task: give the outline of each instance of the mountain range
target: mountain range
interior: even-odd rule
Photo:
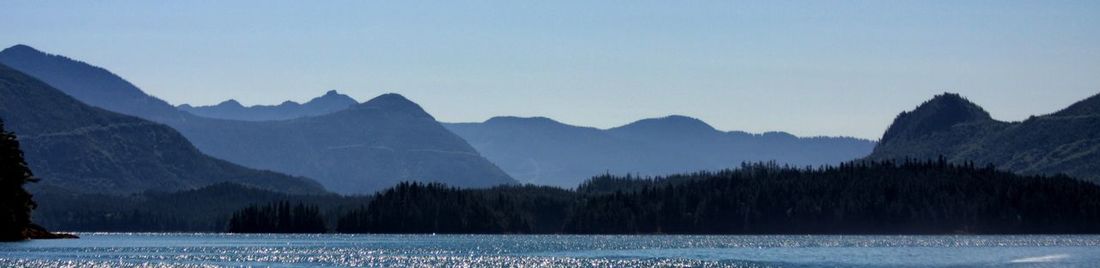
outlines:
[[[142,137],[168,140],[145,144],[161,150],[168,144],[177,144],[173,151],[187,151],[186,139],[203,153],[191,152],[188,159],[205,157],[204,153],[248,167],[313,178],[332,191],[347,194],[369,193],[408,180],[441,182],[462,187],[483,187],[521,182],[572,188],[585,179],[602,173],[654,175],[726,168],[745,162],[769,161],[796,166],[832,165],[856,159],[878,160],[931,159],[942,157],[950,162],[985,164],[1023,174],[1063,174],[1100,182],[1100,95],[1088,98],[1057,112],[1017,122],[996,121],[985,110],[956,94],[941,94],[911,110],[900,114],[878,142],[846,137],[798,137],[782,132],[751,133],[719,130],[698,119],[678,115],[647,119],[608,129],[574,126],[543,117],[495,117],[481,123],[439,123],[418,105],[398,94],[384,94],[361,104],[334,90],[303,104],[287,102],[280,105],[244,107],[233,99],[214,106],[173,106],[146,93],[108,70],[61,56],[47,54],[19,44],[0,52],[0,62],[45,82],[45,88],[55,88],[92,107],[81,108],[112,119],[89,119],[73,114],[30,114],[24,110],[36,107],[70,107],[72,103],[55,104],[13,93],[4,99],[8,114],[16,119],[11,129],[27,133],[31,143],[57,133],[101,131],[103,125],[126,132],[134,125],[161,127]],[[125,178],[87,177],[98,182],[67,180],[71,189],[124,184],[150,175],[138,174]],[[43,166],[49,176],[71,176],[76,172],[98,172],[98,166],[50,166],[64,161],[35,162],[31,164]],[[123,145],[103,144],[103,136],[94,141],[66,141],[91,148],[128,149],[134,156],[149,153]],[[154,123],[116,123],[138,119],[108,112],[104,109],[168,125],[179,133]],[[137,182],[136,187],[113,192],[129,192],[155,187]],[[166,182],[173,188],[194,188],[183,182]],[[41,145],[32,145],[29,155],[41,153]],[[141,166],[126,162],[126,170],[141,170]],[[21,82],[20,87],[40,88],[44,86]],[[92,154],[81,158],[116,160]],[[29,80],[13,74],[11,81]]]
[[[319,184],[306,178],[289,176],[273,172],[250,169],[204,155],[175,130],[157,123],[88,106],[34,78],[0,64],[0,116],[10,131],[17,135],[30,168],[41,181],[31,187],[59,187],[73,192],[125,194],[154,190],[166,191],[191,189],[222,182],[230,182],[289,193],[320,193],[325,192]]]
[[[61,56],[46,54],[23,44],[0,51],[0,62],[37,78],[85,103],[111,111],[135,116],[168,125],[177,130],[200,150],[210,155],[249,167],[270,170],[315,179],[331,191],[347,194],[367,194],[403,181],[424,181],[441,182],[460,187],[482,187],[514,183],[513,179],[479,154],[462,139],[447,130],[416,104],[397,94],[387,94],[335,113],[280,121],[245,121],[207,118],[181,111],[164,101],[150,95],[118,76],[102,68]]]
[[[542,117],[525,118],[517,117],[496,117],[480,123],[448,123],[447,128],[465,139],[480,152],[511,175],[522,182],[569,187],[574,187],[587,178],[599,174],[634,174],[647,176],[736,167],[744,162],[772,161],[798,166],[832,165],[866,156],[874,146],[873,141],[842,137],[819,137],[801,138],[782,132],[770,132],[757,134],[735,131],[721,131],[700,120],[690,117],[674,115],[660,118],[646,119],[609,129],[573,126]]]
[[[843,137],[817,137],[801,138],[782,132],[771,132],[756,134],[735,131],[729,132],[720,131],[700,120],[684,116],[674,115],[666,117],[641,120],[627,125],[607,130],[569,125],[543,117],[526,118],[505,116],[492,118],[482,123],[443,123],[446,128],[463,138],[480,153],[520,182],[569,188],[592,176],[605,173],[656,175],[734,167],[743,162],[772,161],[799,166],[813,166],[834,164],[867,156],[874,147],[874,141]],[[202,116],[221,118],[233,117],[235,112],[228,112],[224,109],[208,109]],[[283,114],[305,116],[306,105],[296,106],[286,106]],[[217,106],[241,107],[235,100],[228,100]],[[331,91],[315,100],[335,98],[336,93]],[[237,110],[256,109],[256,106]]]
[[[347,95],[341,94],[334,90],[330,90],[322,96],[314,98],[307,102],[301,104],[291,101],[286,101],[278,105],[257,105],[246,107],[242,105],[237,101],[231,99],[212,106],[192,106],[185,103],[176,107],[180,110],[185,111],[199,116],[211,118],[251,121],[264,121],[283,120],[327,114],[347,109],[358,102]]]
[[[995,120],[982,108],[957,94],[945,93],[923,103],[913,110],[904,112],[898,115],[868,159],[875,160],[896,159],[934,159],[941,156],[952,162],[971,162],[981,165],[992,164],[999,168],[1023,174],[1061,174],[1100,183],[1100,95],[1093,96],[1052,114],[1031,117],[1020,122],[1006,122]]]
[[[606,130],[565,124],[543,117],[526,118],[505,116],[492,118],[482,123],[444,123],[445,127],[465,140],[479,152],[514,178],[521,182],[570,188],[592,176],[604,173],[658,175],[706,169],[710,170],[728,168],[744,162],[773,161],[800,166],[834,164],[866,156],[875,145],[872,141],[842,137],[821,137],[801,138],[782,132],[771,132],[760,134],[719,131],[698,119],[676,115],[667,117],[641,120],[624,126]],[[257,106],[242,108],[235,100],[228,100],[215,107],[241,107],[229,109],[206,109],[200,115],[216,118],[228,118],[240,113],[231,111],[256,111]],[[306,105],[285,105],[281,114],[303,117],[308,113]],[[343,98],[331,91],[311,101]]]

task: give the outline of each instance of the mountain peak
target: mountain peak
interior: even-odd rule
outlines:
[[[2,51],[0,51],[0,53],[38,53],[45,54],[45,53],[27,45],[22,44],[18,44],[11,47],[7,48]]]
[[[1058,116],[1065,116],[1088,115],[1096,115],[1100,114],[1100,94],[1097,94],[1083,100],[1077,102],[1064,109],[1053,114],[1053,115]]]
[[[495,116],[485,121],[485,123],[504,122],[528,121],[537,122],[556,122],[555,120],[545,117],[540,116],[532,117],[510,116]]]
[[[936,96],[920,105],[912,111],[904,112],[899,115],[883,136],[883,142],[902,136],[908,136],[913,137],[946,130],[958,124],[974,122],[993,121],[992,117],[982,108],[956,93],[945,93]]]
[[[547,117],[528,117],[506,116],[496,116],[484,121],[484,124],[497,125],[505,125],[526,126],[530,127],[537,126],[545,126],[566,125],[557,121]]]
[[[232,107],[236,108],[237,107],[243,108],[244,106],[240,103],[234,99],[229,99],[218,104],[215,106],[224,107]]]
[[[619,128],[672,128],[684,130],[717,131],[714,127],[699,119],[687,116],[679,115],[670,115],[665,117],[644,119],[625,125]]]
[[[348,95],[342,94],[335,90],[329,90],[323,96],[316,97],[305,103],[306,104],[316,103],[321,102],[332,102],[332,103],[350,106],[359,103]]]
[[[378,96],[363,103],[358,105],[358,108],[363,109],[377,109],[391,111],[398,111],[422,114],[427,115],[427,114],[419,105],[396,93],[387,93]]]
[[[710,125],[698,119],[691,117],[679,115],[671,115],[666,117],[645,119],[641,120],[622,126],[610,129],[613,132],[625,135],[669,138],[680,137],[702,137],[722,133]]]

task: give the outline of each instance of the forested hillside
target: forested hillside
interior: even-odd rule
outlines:
[[[773,163],[747,164],[737,169],[647,178],[607,175],[595,177],[574,191],[544,186],[503,186],[486,189],[461,189],[433,183],[403,183],[375,195],[355,197],[283,195],[231,185],[223,185],[179,193],[149,194],[130,198],[92,196],[46,197],[56,206],[42,212],[44,221],[60,228],[91,231],[164,231],[319,232],[318,223],[323,222],[324,230],[345,233],[554,233],[609,234],[900,234],[1100,233],[1100,186],[1063,176],[1023,176],[1001,171],[990,166],[956,165],[942,159],[935,161],[848,163],[834,167],[806,169],[777,165]]]
[[[946,93],[937,96],[914,109],[900,114],[894,121],[868,159],[874,160],[933,159],[943,155],[949,162],[961,163],[970,161],[981,164],[993,164],[1002,169],[1023,174],[1067,174],[1073,177],[1100,183],[1100,95],[1096,95],[1076,103],[1056,113],[1031,117],[1021,122],[1004,122],[995,120],[982,108],[957,94]]]

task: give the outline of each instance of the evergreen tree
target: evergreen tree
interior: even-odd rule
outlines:
[[[15,135],[6,131],[2,120],[0,120],[0,240],[5,241],[23,240],[27,238],[25,231],[32,226],[30,219],[31,212],[36,206],[30,195],[22,186],[27,183],[36,181],[26,163]]]

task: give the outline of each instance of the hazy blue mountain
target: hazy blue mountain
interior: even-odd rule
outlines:
[[[176,131],[166,126],[130,116],[123,115],[86,105],[38,80],[0,64],[0,114],[9,130],[18,136],[30,168],[42,181],[35,185],[54,186],[81,192],[122,194],[153,190],[175,190],[190,189],[222,182],[233,182],[271,190],[296,193],[324,193],[320,184],[305,178],[293,177],[273,172],[254,170],[204,155]]]
[[[326,115],[279,121],[256,122],[209,120],[179,124],[178,128],[205,151],[245,165],[277,170],[314,177],[333,191],[344,193],[366,193],[388,187],[405,180],[433,181],[444,182],[463,187],[484,187],[515,182],[509,176],[483,157],[463,140],[447,130],[416,104],[397,94],[385,94],[342,111]]]
[[[25,45],[15,45],[0,52],[0,63],[26,74],[30,75],[79,100],[85,104],[128,115],[132,115],[158,122],[187,120],[187,114],[181,113],[167,102],[148,95],[129,82],[105,69],[88,64],[62,56],[44,53]]]
[[[956,94],[945,93],[925,102],[912,111],[901,113],[887,131],[869,159],[933,159],[942,156],[953,162],[973,162],[980,165],[993,164],[1002,169],[1027,174],[1051,174],[1062,173],[1087,180],[1100,181],[1100,94],[1083,100],[1061,111],[1047,115],[1035,116],[1021,122],[1004,122],[995,120],[979,106]]]
[[[195,107],[185,104],[177,106],[178,109],[197,115],[210,118],[252,121],[262,121],[283,120],[311,116],[321,115],[343,110],[357,104],[355,99],[331,89],[324,95],[313,99],[303,104],[291,101],[287,101],[277,105],[258,105],[245,107],[235,100],[228,100],[212,106],[199,106]]]
[[[481,187],[515,182],[509,176],[479,154],[463,140],[447,130],[415,104],[396,94],[387,94],[336,113],[279,121],[246,121],[205,118],[181,111],[161,100],[143,93],[140,89],[104,69],[63,57],[46,54],[25,46],[16,46],[0,52],[0,62],[24,71],[87,103],[110,110],[133,115],[169,125],[181,133],[203,152],[241,165],[309,177],[317,180],[330,190],[342,193],[370,193],[401,181],[435,181],[461,187]],[[120,96],[115,98],[102,95]]]
[[[775,161],[799,166],[810,165],[834,164],[866,156],[875,145],[872,141],[840,137],[822,137],[800,138],[783,132],[771,132],[760,134],[720,131],[697,119],[683,116],[670,116],[662,118],[646,119],[608,130],[567,125],[547,118],[496,117],[481,123],[459,123],[445,124],[449,129],[465,139],[480,152],[515,178],[523,182],[571,187],[594,175],[605,173],[655,175],[735,167],[745,161]]]

